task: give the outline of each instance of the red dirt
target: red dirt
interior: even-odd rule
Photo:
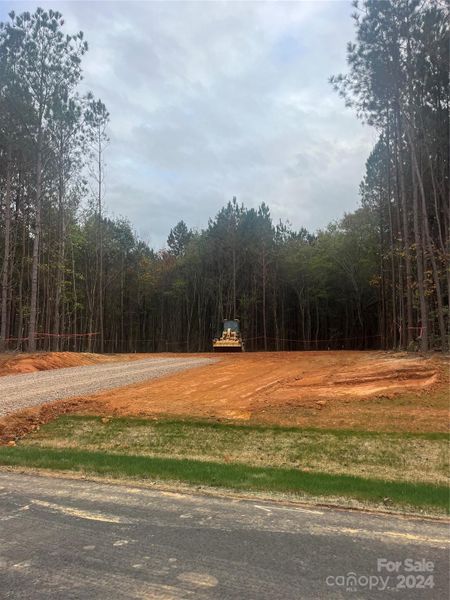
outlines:
[[[48,370],[71,367],[86,366],[106,362],[112,362],[134,360],[140,359],[152,355],[140,354],[104,354],[65,352],[37,352],[35,353],[8,353],[0,354],[0,376]]]
[[[350,417],[368,402],[386,398],[393,399],[408,392],[416,396],[421,393],[426,400],[426,391],[435,388],[440,389],[445,382],[445,364],[441,359],[401,356],[385,353],[363,352],[300,352],[296,353],[261,353],[224,356],[222,362],[161,379],[97,395],[92,398],[92,410],[121,415],[150,415],[167,414],[190,417],[248,420],[297,425],[306,424],[320,411],[321,426],[330,426],[330,417],[345,416]],[[416,400],[408,409],[421,404]],[[391,401],[391,410],[396,403]]]
[[[256,353],[221,355],[220,362],[182,372],[163,378],[100,393],[93,396],[77,398],[26,411],[0,420],[0,436],[5,442],[27,432],[63,413],[80,412],[84,414],[193,418],[312,427],[387,431],[444,432],[449,430],[449,360],[437,355],[425,357],[381,352],[341,352]],[[130,355],[134,358],[140,358],[144,355]]]

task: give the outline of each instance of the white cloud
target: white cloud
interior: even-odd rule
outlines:
[[[358,186],[375,134],[360,125],[327,83],[329,75],[345,70],[345,45],[353,37],[350,2],[312,1],[293,2],[61,2],[56,6],[65,16],[67,31],[83,30],[91,48],[84,61],[85,85],[105,102],[111,114],[111,144],[108,151],[108,175],[107,202],[112,212],[128,216],[139,233],[158,246],[164,244],[169,230],[181,217],[193,227],[201,227],[232,195],[254,207],[263,201],[270,205],[274,219],[289,219],[295,227],[320,228],[358,205]],[[12,2],[15,11],[35,8],[28,2]]]

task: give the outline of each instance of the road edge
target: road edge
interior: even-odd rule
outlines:
[[[450,517],[443,515],[425,514],[407,511],[397,511],[376,506],[365,506],[352,499],[353,505],[336,502],[324,502],[315,498],[298,500],[280,495],[272,495],[265,493],[240,493],[224,488],[212,488],[179,483],[175,482],[169,483],[157,480],[151,481],[146,481],[129,478],[116,478],[88,475],[71,471],[44,469],[39,469],[32,467],[20,467],[0,465],[0,473],[9,473],[24,474],[42,477],[92,482],[125,487],[132,487],[176,494],[182,494],[194,496],[203,496],[221,499],[230,499],[238,501],[252,501],[276,503],[281,506],[296,507],[306,509],[314,508],[347,512],[353,512],[384,517],[394,517],[406,520],[429,521],[450,524]]]

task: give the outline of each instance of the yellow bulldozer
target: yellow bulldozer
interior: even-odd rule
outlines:
[[[224,320],[221,335],[213,339],[213,351],[226,352],[240,352],[244,351],[244,344],[241,335],[239,322],[236,318],[235,320]]]

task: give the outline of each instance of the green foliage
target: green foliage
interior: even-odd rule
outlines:
[[[167,244],[171,253],[177,257],[183,256],[186,252],[189,243],[192,238],[192,233],[187,227],[184,221],[180,221],[175,227],[171,229],[167,240]]]
[[[373,223],[378,239],[374,249],[379,265],[373,279],[379,289],[380,327],[384,344],[406,348],[420,347],[424,352],[431,348],[448,349],[448,328],[447,308],[449,303],[450,277],[439,266],[443,256],[448,268],[449,260],[450,225],[448,207],[449,187],[449,139],[448,135],[450,34],[448,6],[438,0],[389,1],[364,0],[354,2],[356,41],[347,46],[348,73],[331,77],[331,83],[361,120],[377,128],[379,138],[366,164],[366,174],[361,185],[362,202],[375,219]]]

